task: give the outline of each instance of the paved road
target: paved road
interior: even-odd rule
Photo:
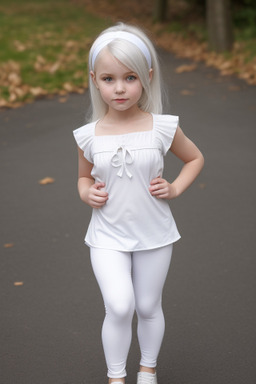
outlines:
[[[66,103],[60,103],[58,99],[42,100],[19,109],[0,112],[1,152],[0,156],[1,188],[0,296],[1,300],[0,384],[105,384],[105,367],[100,338],[100,327],[104,315],[102,301],[90,267],[87,248],[82,244],[91,211],[80,202],[76,190],[76,150],[71,131],[82,124],[89,99],[87,94],[83,96],[71,95]],[[168,76],[168,86],[171,105],[166,111],[182,116],[180,122],[184,130],[201,148],[206,158],[205,169],[191,189],[171,204],[182,238],[176,245],[164,296],[167,330],[159,362],[159,384],[254,384],[256,379],[255,296],[256,237],[255,232],[255,187],[256,89],[234,78],[222,78],[215,70],[199,65],[195,71],[178,75],[173,69],[186,61],[173,58],[172,54],[162,53],[164,71]],[[129,379],[126,384],[134,384],[139,355],[135,336],[128,363]],[[181,164],[169,154],[166,164],[166,177],[174,178]],[[42,186],[37,181],[47,176],[55,178],[55,183]],[[6,243],[12,243],[14,247],[4,248]],[[24,283],[16,287],[15,282]]]

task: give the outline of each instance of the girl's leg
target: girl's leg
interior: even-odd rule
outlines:
[[[126,375],[126,361],[130,346],[132,333],[132,319],[134,314],[135,304],[131,274],[131,254],[127,252],[121,252],[109,250],[104,250],[95,248],[91,248],[91,258],[92,266],[102,294],[106,310],[106,314],[102,329],[102,337],[103,345],[108,371],[108,376],[111,382],[123,382]]]
[[[170,264],[173,244],[153,250],[136,252],[133,255],[133,280],[136,305],[136,310],[138,318],[138,336],[141,352],[141,370],[154,373],[157,363],[157,359],[162,342],[165,328],[165,322],[162,307],[162,292]]]

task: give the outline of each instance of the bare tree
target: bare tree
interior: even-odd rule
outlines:
[[[233,43],[232,23],[231,19],[230,0],[207,0],[207,19],[209,42],[210,48],[218,52],[231,50]]]
[[[162,22],[166,20],[167,14],[168,4],[168,0],[155,0],[155,8],[153,12],[154,12],[153,17],[154,21],[157,21]]]

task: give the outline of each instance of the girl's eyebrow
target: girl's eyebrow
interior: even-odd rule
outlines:
[[[100,76],[115,76],[115,74],[113,73],[100,73]],[[133,71],[130,71],[123,74],[125,76],[132,74],[136,75],[134,74],[137,74]]]
[[[101,72],[103,73],[98,73],[98,76],[101,77],[112,77],[115,75],[110,73],[105,73]]]
[[[100,73],[100,76],[113,76],[113,74],[109,73]]]

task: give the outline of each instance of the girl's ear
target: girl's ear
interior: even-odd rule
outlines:
[[[149,80],[151,83],[151,81],[153,77],[153,70],[152,67],[149,71]]]
[[[92,71],[90,71],[90,75],[93,82],[97,89],[98,89],[97,81],[96,80],[96,76],[94,72]]]

